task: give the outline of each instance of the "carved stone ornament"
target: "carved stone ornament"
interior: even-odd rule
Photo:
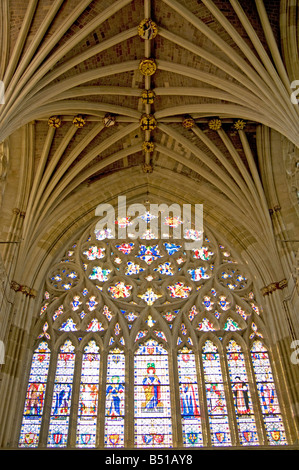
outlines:
[[[23,285],[21,285],[15,281],[12,281],[10,286],[12,290],[13,290],[16,292],[20,292],[26,295],[27,296],[34,298],[36,297],[37,293],[35,290],[27,286]]]
[[[153,104],[155,100],[156,96],[155,92],[152,90],[144,90],[141,95],[141,99],[143,104]]]
[[[153,142],[145,141],[144,141],[142,145],[142,148],[145,152],[149,152],[150,153],[154,151],[154,144]]]
[[[268,295],[276,291],[277,290],[281,290],[287,287],[288,283],[286,279],[283,279],[282,281],[276,282],[271,283],[263,288],[261,290],[263,296]]]
[[[154,59],[149,58],[145,58],[140,61],[139,68],[140,72],[145,76],[150,76],[154,74],[156,72],[157,66]]]
[[[51,116],[48,121],[48,123],[49,127],[58,128],[61,126],[61,121],[60,117],[56,116]]]
[[[213,118],[215,119],[211,119],[208,124],[210,129],[216,131],[220,129],[222,125],[221,120],[218,118]]]
[[[246,122],[244,120],[240,119],[238,119],[238,120],[234,122],[233,126],[235,130],[243,130],[246,126]]]
[[[195,123],[194,119],[192,117],[188,116],[187,116],[183,119],[182,124],[185,129],[189,129],[193,127],[194,127]]]
[[[73,123],[76,127],[81,128],[86,124],[86,121],[82,115],[78,115],[74,117],[73,122]]]
[[[146,40],[150,40],[155,38],[158,32],[158,29],[156,23],[150,19],[146,19],[142,20],[138,27],[138,34],[142,39]]]
[[[105,127],[111,127],[115,125],[116,121],[116,117],[110,114],[106,114],[103,119],[103,123]]]
[[[142,165],[142,169],[144,173],[151,173],[153,172],[153,168],[151,164],[149,163],[145,163]]]
[[[145,114],[141,117],[140,122],[140,124],[141,130],[147,131],[145,130],[153,131],[157,126],[157,122],[154,116],[149,114]]]

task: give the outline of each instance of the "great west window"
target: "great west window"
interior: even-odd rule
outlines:
[[[76,242],[71,244],[57,264],[52,267],[46,280],[43,300],[34,329],[35,334],[20,426],[19,447],[77,448],[116,448],[127,447],[150,448],[279,445],[287,443],[271,356],[261,307],[249,274],[229,249],[210,232],[204,233],[202,248],[185,251],[184,241],[192,236],[189,231],[182,240],[154,238],[148,229],[140,239],[117,240],[110,238],[109,231],[99,231],[91,227]]]

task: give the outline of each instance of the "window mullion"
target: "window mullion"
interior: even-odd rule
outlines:
[[[107,373],[107,369],[108,351],[103,350],[101,353],[100,376],[101,377],[99,391],[99,398],[98,415],[97,434],[98,432],[97,439],[97,444],[100,448],[104,448],[105,428],[105,421],[106,391]]]
[[[70,411],[69,424],[68,447],[72,448],[76,448],[76,431],[78,415],[79,398],[81,377],[82,363],[82,356],[83,358],[82,351],[77,350],[76,353],[75,366],[73,378],[73,382],[72,399]]]
[[[170,383],[170,390],[175,393],[171,393],[172,422],[173,442],[173,447],[183,447],[182,419],[181,418],[180,393],[178,384],[179,384],[177,353],[177,349],[172,349],[169,353],[169,370],[172,370],[174,373],[169,375]]]

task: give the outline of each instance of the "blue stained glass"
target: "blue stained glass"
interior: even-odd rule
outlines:
[[[124,446],[125,396],[125,357],[123,351],[116,348],[108,354],[107,369],[106,394],[105,417],[105,446],[115,448]]]
[[[44,405],[45,394],[49,368],[50,356],[50,350],[47,343],[44,341],[39,344],[33,355],[29,379],[28,384],[24,409],[20,436],[19,441],[19,447],[37,447],[38,443]]]
[[[251,353],[252,362],[257,384],[258,393],[261,409],[269,443],[271,445],[285,445],[287,442],[279,405],[270,362],[267,350],[261,341],[255,341],[252,346]]]
[[[81,378],[79,399],[76,446],[86,448],[95,447],[96,443],[97,414],[98,408],[99,381],[100,359],[99,348],[93,339],[84,349],[82,361]]]
[[[48,447],[64,447],[67,445],[69,425],[71,401],[72,394],[75,359],[74,347],[69,339],[64,344],[60,349],[58,356],[56,373],[54,382],[54,386],[49,427],[48,440]]]
[[[154,245],[150,246],[140,245],[139,253],[138,253],[137,257],[141,259],[147,263],[148,264],[150,264],[155,260],[161,257],[160,253],[159,252],[158,245]]]
[[[253,409],[245,364],[244,356],[239,345],[232,339],[227,346],[227,359],[231,386],[234,398],[234,404],[239,435],[239,440],[242,445],[258,445],[258,438]]]
[[[210,427],[212,445],[217,446],[222,446],[231,445],[230,431],[229,427],[224,387],[221,369],[220,358],[218,351],[216,347],[211,340],[207,340],[203,347],[203,351],[202,356],[204,375]]]
[[[172,255],[181,249],[181,245],[177,245],[174,243],[164,243],[165,248],[170,256],[171,255]]]

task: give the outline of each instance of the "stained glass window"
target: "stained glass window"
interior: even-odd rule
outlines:
[[[197,378],[195,358],[193,351],[185,347],[178,352],[178,371],[180,395],[181,417],[182,423],[183,443],[185,447],[203,446],[201,419],[200,414],[200,407],[199,403]]]
[[[259,399],[262,413],[267,434],[268,441],[270,445],[285,444],[287,443],[284,427],[279,405],[275,386],[268,351],[261,341],[254,341],[251,351],[252,362],[256,380]]]
[[[105,414],[105,447],[124,447],[124,432],[125,410],[125,357],[123,351],[117,348],[108,353],[107,368],[106,393]]]
[[[175,445],[188,447],[241,445],[246,446],[264,444],[265,435],[270,445],[287,443],[268,351],[261,342],[266,337],[263,311],[249,275],[243,269],[229,248],[219,243],[213,234],[204,235],[202,248],[185,251],[185,239],[193,240],[202,235],[191,228],[183,239],[152,239],[152,232],[144,227],[141,239],[115,241],[109,230],[97,230],[90,226],[78,241],[72,242],[62,258],[48,273],[34,331],[38,347],[34,349],[22,416],[20,422],[19,447],[70,447],[91,448],[100,446],[120,448],[130,445],[134,433],[134,447],[149,448],[169,448]],[[75,355],[75,345],[68,338],[60,348],[62,335],[69,335],[81,353]],[[152,219],[151,213],[147,211],[139,217],[148,224]],[[118,219],[117,229],[128,222]],[[168,218],[166,229],[176,221]],[[244,338],[253,344],[252,349],[244,343]],[[173,433],[173,423],[182,427]],[[262,419],[255,415],[259,408]],[[126,384],[134,376],[134,384]]]
[[[92,339],[84,349],[82,360],[81,378],[79,398],[76,445],[79,447],[95,447],[96,443],[97,415],[98,409],[99,387],[100,357],[99,347]]]
[[[46,342],[42,341],[35,350],[32,359],[31,367],[23,415],[19,445],[21,447],[36,447],[38,444],[43,412],[44,406],[45,394],[47,383],[50,359],[50,350]]]
[[[231,441],[226,402],[223,379],[221,368],[220,357],[217,347],[211,340],[207,340],[202,349],[202,356],[206,393],[208,414],[210,427],[212,445],[217,446],[230,445]]]
[[[227,347],[227,359],[231,386],[234,398],[234,405],[238,427],[240,443],[244,445],[256,445],[259,443],[256,426],[253,408],[245,364],[244,355],[240,347],[235,340],[231,340]]]
[[[170,393],[168,363],[168,355],[166,350],[156,340],[150,340],[141,344],[135,354],[134,361],[134,406],[135,428],[135,443],[136,447],[172,447],[171,407],[170,400]]]
[[[67,444],[70,416],[70,412],[73,384],[73,378],[75,362],[75,348],[69,339],[63,344],[58,355],[56,373],[54,381],[54,388],[51,409],[49,430],[48,437],[48,447],[65,447]]]

